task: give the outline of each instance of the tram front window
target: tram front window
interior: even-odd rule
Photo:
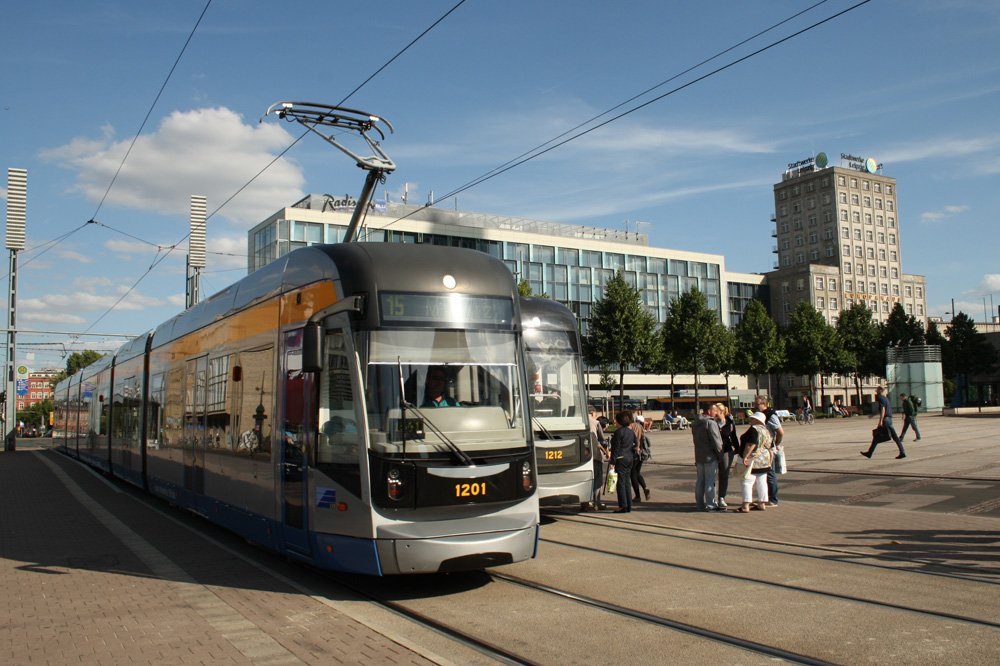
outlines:
[[[412,458],[438,458],[452,455],[450,442],[470,454],[505,454],[527,448],[527,443],[518,370],[516,336],[508,332],[453,330],[383,330],[370,333],[366,384],[368,420],[371,446],[382,454]]]
[[[581,430],[589,427],[585,417],[585,401],[583,393],[579,356],[569,351],[557,351],[552,348],[536,348],[529,342],[526,358],[526,373],[529,386],[529,406],[534,424],[552,432]]]

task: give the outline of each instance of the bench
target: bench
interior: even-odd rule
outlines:
[[[779,419],[782,423],[790,420],[794,420],[794,415],[788,410],[776,410],[774,413]]]

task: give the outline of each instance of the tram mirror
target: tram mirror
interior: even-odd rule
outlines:
[[[320,323],[308,322],[303,329],[302,352],[302,372],[316,373],[322,370],[322,327]]]

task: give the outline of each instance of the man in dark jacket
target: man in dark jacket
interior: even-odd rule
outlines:
[[[902,430],[899,434],[900,440],[905,440],[905,435],[909,427],[912,427],[916,437],[916,441],[919,441],[921,438],[916,420],[917,410],[917,406],[915,396],[908,396],[904,393],[900,393],[900,398],[902,405],[904,416],[904,425]]]
[[[692,425],[692,432],[697,472],[697,479],[695,491],[696,503],[698,510],[711,511],[719,510],[716,497],[716,480],[718,472],[718,466],[723,450],[723,443],[717,418],[717,410],[714,404],[710,404],[694,421]]]

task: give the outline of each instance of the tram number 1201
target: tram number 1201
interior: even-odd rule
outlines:
[[[472,497],[485,496],[487,491],[487,486],[486,482],[482,482],[478,483],[460,483],[455,485],[455,493],[456,497]]]

